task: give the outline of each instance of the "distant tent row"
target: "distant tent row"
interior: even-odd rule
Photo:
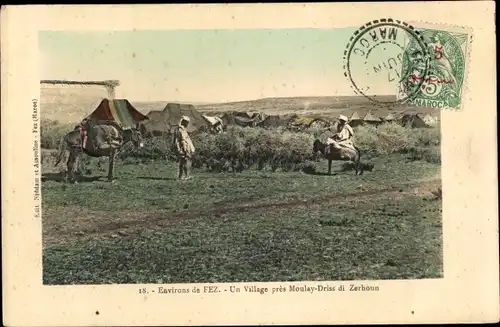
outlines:
[[[353,127],[355,127],[364,124],[379,124],[386,120],[373,115],[370,111],[361,119],[357,112],[354,112],[349,119],[349,124]]]
[[[163,110],[150,111],[147,115],[143,115],[127,99],[103,99],[98,106],[87,118],[98,120],[111,120],[116,122],[124,129],[131,128],[139,124],[145,131],[155,135],[163,135],[171,132],[173,127],[178,125],[182,116],[188,116],[191,120],[188,126],[188,132],[211,128],[215,121],[214,117],[202,114],[191,104],[168,103]],[[334,125],[329,119],[300,117],[296,114],[280,115],[267,115],[257,112],[225,112],[220,117],[224,125],[238,125],[244,127],[260,127],[269,128],[286,126],[291,129],[298,130],[309,127],[327,128]],[[429,114],[425,115],[418,113],[398,113],[397,117],[391,112],[383,118],[375,116],[369,110],[362,119],[356,111],[349,116],[349,124],[354,127],[364,124],[373,124],[377,125],[383,122],[397,121],[404,125],[418,128],[432,126],[438,124],[438,119]]]
[[[403,115],[401,119],[401,123],[406,126],[409,126],[415,128],[422,128],[435,125],[439,122],[437,118],[430,115],[431,114],[423,115],[419,113],[418,113],[416,114],[407,114]]]
[[[386,116],[382,118],[376,116],[369,112],[361,119],[357,112],[353,112],[349,119],[349,124],[354,127],[364,124],[372,124],[376,125],[380,124],[384,122],[393,122],[398,121],[405,125],[409,124],[413,127],[423,127],[436,125],[438,123],[438,119],[429,114],[423,115],[419,113],[413,114],[400,114],[398,118],[392,113],[387,114]]]
[[[288,126],[289,123],[299,115],[295,114],[289,114],[287,115],[271,115],[267,116],[264,120],[257,124],[258,127],[271,128],[275,128],[279,127]]]
[[[238,112],[232,111],[234,112],[226,112],[220,117],[224,125],[237,125],[243,127],[256,127],[260,123],[266,119],[266,115],[262,113],[242,112]]]

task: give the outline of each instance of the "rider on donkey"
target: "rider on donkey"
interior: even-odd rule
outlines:
[[[343,115],[339,115],[339,122],[336,129],[336,133],[330,138],[328,138],[327,143],[328,145],[332,144],[334,148],[338,149],[347,148],[351,149],[355,151],[354,146],[352,140],[354,134],[353,130],[351,126],[347,124],[348,118]]]

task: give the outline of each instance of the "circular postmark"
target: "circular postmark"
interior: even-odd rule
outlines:
[[[387,19],[379,19],[368,23],[357,30],[351,37],[344,53],[344,74],[348,79],[355,93],[362,95],[374,102],[382,104],[393,104],[406,102],[417,96],[422,90],[423,84],[428,78],[431,56],[429,48],[422,35],[410,25],[399,20]]]

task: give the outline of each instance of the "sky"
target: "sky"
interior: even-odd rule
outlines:
[[[352,89],[344,76],[342,57],[347,43],[356,28],[337,29],[201,30],[186,30],[90,32],[44,31],[39,33],[39,46],[41,62],[41,79],[92,80],[116,79],[121,83],[116,92],[117,97],[141,101],[229,102],[271,97],[353,95]]]

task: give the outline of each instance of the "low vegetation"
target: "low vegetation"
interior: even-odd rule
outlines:
[[[65,134],[72,130],[76,124],[62,123],[58,121],[53,120],[43,119],[40,124],[41,140],[41,148],[46,149],[58,149]]]
[[[244,128],[237,126],[229,126],[226,133],[220,134],[199,133],[192,137],[197,150],[193,160],[193,166],[215,172],[230,171],[239,172],[249,169],[261,170],[266,169],[286,171],[296,171],[306,169],[313,169],[314,163],[318,158],[312,151],[312,143],[316,137],[324,142],[333,132],[322,129],[311,128],[301,132],[292,132],[282,128],[271,129],[255,128]],[[368,125],[355,128],[355,144],[362,150],[362,160],[398,153],[405,154],[411,160],[422,160],[434,163],[440,163],[440,133],[439,128],[425,128],[413,129],[394,123],[386,123],[377,127]],[[176,160],[172,151],[170,135],[163,137],[153,137],[145,140],[145,147],[134,152],[120,154],[121,159],[126,163],[149,162],[157,159],[172,161]],[[64,133],[72,129],[73,125],[62,125],[55,122],[43,121],[41,131],[41,143],[43,148],[53,149],[58,148]]]

